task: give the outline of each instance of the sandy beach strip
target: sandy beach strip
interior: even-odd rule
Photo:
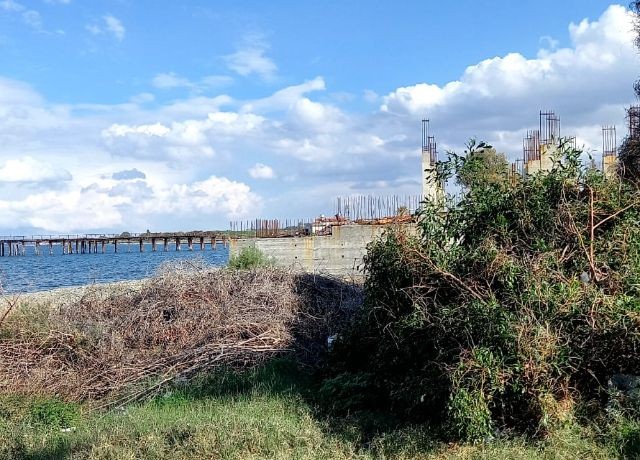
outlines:
[[[48,290],[24,293],[6,293],[1,296],[0,311],[5,307],[17,300],[19,304],[62,305],[74,303],[87,294],[110,296],[133,291],[139,291],[150,278],[135,280],[129,280],[106,283],[99,283],[77,286],[56,288]]]

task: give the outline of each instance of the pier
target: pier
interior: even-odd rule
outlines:
[[[197,249],[204,252],[207,242],[214,251],[219,243],[227,247],[229,241],[228,237],[218,232],[131,233],[126,232],[119,234],[52,235],[12,236],[0,236],[0,257],[11,256],[26,256],[26,247],[32,246],[36,255],[41,255],[48,251],[49,255],[54,255],[54,246],[62,246],[62,255],[71,254],[79,254],[106,253],[107,245],[113,245],[114,253],[119,253],[124,246],[129,253],[132,247],[136,248],[143,253],[148,245],[153,253],[159,250],[166,251],[172,250],[179,251],[183,249],[183,244],[189,252]]]

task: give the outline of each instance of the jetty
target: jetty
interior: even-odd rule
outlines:
[[[114,253],[119,253],[119,248],[126,247],[128,252],[134,247],[138,247],[140,252],[144,252],[148,245],[152,252],[157,252],[159,247],[163,251],[169,251],[172,246],[175,251],[180,251],[184,243],[190,252],[196,248],[204,252],[207,242],[212,250],[216,250],[218,244],[228,246],[228,237],[220,232],[206,231],[198,231],[200,232],[142,233],[100,234],[64,235],[0,236],[0,257],[11,256],[26,256],[26,248],[32,246],[36,255],[40,255],[47,251],[50,255],[54,255],[54,246],[62,246],[62,254],[77,254],[106,253],[107,245],[113,245]]]

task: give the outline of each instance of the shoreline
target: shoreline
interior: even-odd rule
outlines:
[[[106,292],[110,294],[120,291],[124,291],[139,290],[152,277],[141,278],[143,279],[131,280],[125,280],[102,283],[96,283],[74,286],[61,287],[38,291],[30,292],[11,292],[2,294],[2,304],[6,304],[11,301],[18,300],[19,303],[29,303],[59,305],[74,302],[83,297],[86,293],[91,291]]]

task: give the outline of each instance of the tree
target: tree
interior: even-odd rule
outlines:
[[[628,135],[623,141],[619,153],[619,173],[621,177],[628,181],[635,183],[640,183],[640,139],[634,139]],[[634,43],[640,51],[640,0],[636,0],[630,3],[629,7],[634,16],[634,30],[635,34]],[[640,99],[640,78],[634,84],[634,90],[636,97]]]
[[[634,39],[634,43],[639,50],[640,48],[640,0],[635,0],[630,3],[629,8],[634,15],[634,31],[636,35]],[[635,82],[634,86],[634,90],[637,97],[640,98],[640,79]]]
[[[504,154],[497,152],[495,148],[482,142],[477,144],[475,138],[469,141],[465,152],[466,156],[462,160],[462,165],[457,174],[457,182],[464,187],[468,189],[472,189],[482,185],[491,184],[508,184],[508,162]]]

